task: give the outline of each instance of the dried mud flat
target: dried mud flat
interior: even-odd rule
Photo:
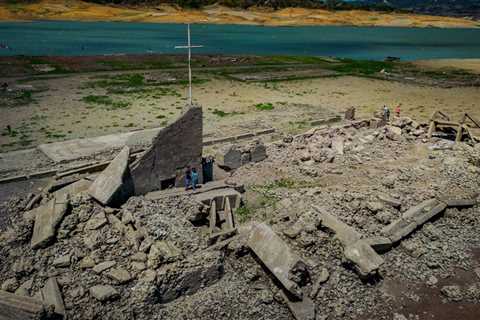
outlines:
[[[245,165],[229,174],[228,183],[245,186],[244,206],[235,212],[239,235],[211,247],[208,242],[208,225],[191,222],[191,217],[197,215],[199,208],[189,195],[152,200],[142,197],[133,197],[118,210],[103,208],[82,192],[71,198],[71,209],[60,224],[55,241],[46,248],[30,249],[32,225],[24,208],[31,196],[19,195],[6,202],[10,222],[1,237],[0,283],[3,289],[34,296],[52,276],[57,279],[68,318],[73,319],[270,319],[293,319],[275,278],[252,252],[246,240],[255,222],[265,221],[281,239],[307,263],[309,276],[303,285],[305,295],[311,297],[315,306],[315,319],[446,319],[458,317],[473,319],[480,313],[479,205],[480,149],[464,143],[455,144],[436,138],[426,140],[426,125],[404,118],[395,120],[390,127],[368,128],[368,122],[358,121],[330,128],[317,128],[296,136],[285,135],[282,139],[267,146],[268,158],[260,162]],[[319,207],[353,228],[365,238],[383,235],[383,230],[415,205],[432,198],[444,201],[455,199],[476,199],[476,203],[463,207],[447,207],[444,212],[422,225],[381,255],[384,261],[376,276],[366,281],[360,278],[351,262],[345,259],[342,244],[321,224],[319,213],[311,205]],[[132,228],[145,234],[142,240],[129,236]],[[109,286],[111,295],[99,295],[99,285]]]

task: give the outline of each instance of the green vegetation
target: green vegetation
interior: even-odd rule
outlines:
[[[254,211],[254,210],[247,204],[236,209],[234,213],[235,215],[238,219],[240,223],[243,223],[251,219],[253,215]]]
[[[129,102],[121,101],[113,101],[113,99],[108,96],[102,95],[90,95],[82,98],[82,101],[90,105],[100,105],[104,106],[109,110],[124,109],[128,108],[130,104]]]
[[[229,113],[222,110],[217,109],[215,108],[212,112],[213,114],[218,116],[221,117],[231,116],[245,114],[242,112],[231,112]]]
[[[273,104],[271,103],[258,103],[260,104],[256,104],[255,107],[257,110],[266,111],[273,110],[274,108]]]
[[[371,61],[367,60],[362,60],[342,59],[340,64],[335,64],[330,66],[329,69],[345,74],[362,75],[371,75],[379,72],[383,70],[390,72],[394,68],[394,64],[391,62]]]

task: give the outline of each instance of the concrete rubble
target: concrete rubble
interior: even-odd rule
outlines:
[[[440,296],[446,309],[450,302],[475,308],[479,304],[478,265],[474,253],[480,242],[478,192],[480,173],[480,150],[462,142],[451,148],[429,148],[441,144],[440,140],[426,141],[426,125],[404,118],[391,120],[389,128],[376,120],[353,120],[339,125],[314,128],[303,134],[288,136],[269,144],[251,143],[247,153],[240,146],[240,166],[227,173],[226,181],[217,181],[193,191],[180,188],[158,191],[161,179],[171,179],[171,170],[162,171],[160,158],[161,140],[173,139],[168,135],[179,134],[175,127],[158,137],[157,144],[136,164],[137,178],[145,188],[135,188],[136,193],[117,205],[91,198],[88,191],[108,170],[98,175],[84,174],[59,178],[36,195],[25,195],[2,204],[9,215],[8,225],[0,233],[0,317],[33,318],[38,315],[71,319],[150,319],[153,314],[160,319],[303,319],[391,319],[427,296],[414,288],[423,284],[431,297]],[[473,276],[472,281],[456,286],[449,283],[459,269]],[[197,149],[188,152],[181,165],[198,163]],[[123,150],[121,169],[107,176],[116,178],[129,167]],[[154,165],[155,178],[145,175],[147,165]],[[114,183],[100,190],[112,195]],[[174,169],[174,177],[180,180],[183,170]],[[403,300],[401,308],[392,302],[400,296]]]
[[[237,169],[251,162],[255,163],[263,161],[267,158],[266,146],[260,140],[256,140],[244,146],[233,144],[227,145],[217,152],[215,158],[217,163],[220,167],[228,170],[232,170]]]
[[[88,189],[88,194],[105,206],[118,206],[124,203],[134,193],[133,182],[130,172],[129,165],[129,159],[130,151],[128,147],[124,147],[122,150],[108,166],[105,170],[102,171]]]

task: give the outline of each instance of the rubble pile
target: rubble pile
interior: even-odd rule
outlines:
[[[222,161],[234,163],[226,184],[201,190],[130,197],[125,201],[109,202],[127,181],[105,179],[108,168],[100,175],[82,179],[58,189],[51,188],[32,203],[33,195],[9,203],[12,225],[0,236],[0,285],[0,306],[8,300],[8,308],[27,308],[31,313],[75,319],[292,319],[306,320],[327,319],[407,318],[388,286],[410,283],[437,290],[447,302],[480,304],[480,279],[475,273],[480,265],[474,253],[480,249],[480,208],[479,204],[480,148],[463,143],[456,144],[439,139],[426,140],[426,125],[401,117],[382,127],[377,121],[355,120],[341,126],[316,128],[298,136],[289,136],[267,146],[256,142],[243,149],[229,147]],[[460,268],[474,275],[472,281],[461,284],[446,283]],[[108,175],[128,177],[126,159],[114,172]],[[109,196],[99,193],[96,186],[107,180],[118,183],[106,183]],[[418,301],[420,293],[407,291],[404,295],[411,301]],[[244,150],[249,150],[249,166],[243,162]],[[247,189],[244,195],[231,186],[243,186]],[[228,230],[228,236],[210,238]]]

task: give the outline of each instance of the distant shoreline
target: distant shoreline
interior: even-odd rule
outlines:
[[[110,6],[88,3],[77,0],[68,1],[54,0],[43,0],[37,3],[25,4],[0,4],[0,21],[20,22],[37,21],[52,21],[114,22],[161,23],[231,24],[236,25],[277,26],[287,27],[306,26],[348,26],[379,27],[458,28],[480,28],[480,21],[462,18],[399,13],[388,13],[359,10],[333,12],[321,9],[288,8],[277,10],[262,8],[253,8],[245,10],[214,5],[195,10],[181,9],[168,5],[162,5],[153,8],[141,7],[129,8],[131,7]]]

